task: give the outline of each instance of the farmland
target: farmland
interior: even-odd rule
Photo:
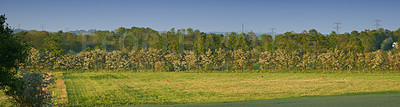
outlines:
[[[39,1],[27,0],[9,1],[3,0],[1,4],[0,19],[0,107],[18,106],[27,107],[55,106],[59,107],[148,106],[240,106],[270,106],[274,107],[281,106],[299,107],[306,106],[396,106],[400,104],[400,21],[396,20],[400,15],[396,10],[400,10],[400,1],[391,0],[360,2],[353,0],[339,1],[324,1],[308,0],[304,1],[282,0],[277,1],[263,0],[190,0],[186,1],[172,0],[136,1],[132,0],[116,1],[72,1]]]
[[[255,100],[304,97],[334,95],[339,95],[357,93],[382,92],[393,92],[398,93],[400,90],[400,73],[272,73],[268,72],[264,73],[247,73],[243,72],[239,73],[214,72],[208,73],[186,72],[131,72],[125,71],[121,72],[77,72],[65,74],[63,76],[68,94],[68,101],[67,105],[74,106],[113,105],[151,105],[180,104],[213,103],[242,101]]]

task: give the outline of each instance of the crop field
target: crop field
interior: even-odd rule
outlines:
[[[78,72],[63,74],[63,80],[65,83],[67,93],[68,101],[67,105],[74,106],[112,105],[145,105],[186,104],[211,103],[231,102],[256,100],[318,96],[351,94],[356,93],[383,92],[400,92],[400,73],[225,73],[218,72],[208,73],[180,72],[103,72],[98,72]],[[59,94],[64,92],[58,91]]]

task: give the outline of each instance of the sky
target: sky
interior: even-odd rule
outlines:
[[[167,31],[172,28],[179,29],[185,29],[187,28],[198,29],[203,32],[240,32],[244,23],[244,31],[251,31],[259,33],[266,33],[271,32],[271,28],[276,28],[273,32],[282,33],[290,31],[299,32],[306,30],[315,29],[324,34],[328,34],[332,31],[335,31],[335,22],[340,22],[339,28],[339,33],[350,32],[354,30],[376,29],[374,20],[381,20],[380,24],[383,29],[396,30],[400,28],[400,0],[2,0],[0,3],[0,14],[5,14],[8,19],[6,21],[11,27],[29,30],[41,30],[43,24],[44,30],[55,32],[61,30],[65,31],[97,29],[100,30],[114,30],[120,27],[148,27],[160,31]]]

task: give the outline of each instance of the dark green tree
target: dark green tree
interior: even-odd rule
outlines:
[[[393,33],[394,39],[393,37],[394,41],[399,41],[400,37],[400,28],[395,31]]]
[[[381,49],[381,45],[383,41],[387,38],[389,37],[387,36],[382,28],[379,28],[381,29],[371,31],[370,35],[372,35],[376,38],[375,47],[377,49]]]
[[[262,47],[262,51],[267,51],[272,52],[273,48],[273,39],[271,35],[262,34],[261,37]]]
[[[184,46],[185,50],[193,50],[194,42],[193,40],[195,39],[194,33],[193,29],[189,28],[186,30],[187,34],[185,34],[184,39]]]
[[[235,42],[236,47],[236,51],[238,49],[243,49],[241,50],[248,51],[249,49],[249,48],[247,44],[246,35],[245,33],[241,33],[236,39],[236,44]]]
[[[49,37],[51,38],[46,38],[44,41],[44,50],[47,51],[48,51],[57,57],[64,55],[66,51],[65,52],[65,48],[64,45],[59,37],[52,35],[54,36]]]
[[[376,50],[375,44],[376,40],[374,36],[370,36],[367,32],[363,31],[362,31],[359,36],[362,43],[363,49],[364,47],[364,52],[371,52]]]
[[[227,34],[228,40],[227,46],[229,49],[230,50],[232,51],[237,49],[235,43],[236,45],[236,42],[237,34],[233,32],[231,32],[228,36]]]
[[[393,41],[392,37],[388,37],[390,38],[387,38],[382,42],[381,47],[382,50],[391,50],[393,48],[392,45],[394,41]]]
[[[346,46],[345,50],[344,48],[345,52],[353,51],[351,52],[357,52],[359,53],[364,51],[364,49],[362,45],[362,41],[357,37],[350,37],[350,39],[347,45]]]
[[[335,33],[337,32],[333,31],[328,35],[327,34],[327,39],[328,43],[327,41],[328,49],[332,51],[333,51],[333,50],[338,48],[338,40],[334,37],[338,35]]]
[[[14,88],[18,88],[17,85],[18,84],[16,80],[17,69],[20,63],[24,62],[25,59],[28,55],[28,47],[26,44],[22,43],[13,36],[12,31],[9,26],[5,22],[6,18],[5,15],[0,15],[0,89],[2,90],[8,87]],[[16,92],[14,91],[16,90],[8,90],[7,94],[9,95]]]

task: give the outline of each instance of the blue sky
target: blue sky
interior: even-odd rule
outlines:
[[[122,27],[149,27],[156,30],[163,31],[173,28],[189,28],[198,29],[204,32],[219,31],[223,32],[240,31],[242,22],[245,26],[245,30],[263,33],[270,32],[270,28],[276,28],[275,32],[282,33],[289,31],[300,32],[304,30],[315,29],[320,32],[326,34],[336,29],[335,28],[334,22],[341,22],[339,33],[350,32],[354,30],[375,29],[373,20],[380,19],[383,28],[393,30],[400,28],[400,0],[3,0],[0,4],[0,14],[6,14],[7,22],[13,27],[17,28],[19,23],[22,29],[29,29],[40,30],[42,25],[44,25],[44,29],[50,31],[67,30],[89,29],[112,30]]]

